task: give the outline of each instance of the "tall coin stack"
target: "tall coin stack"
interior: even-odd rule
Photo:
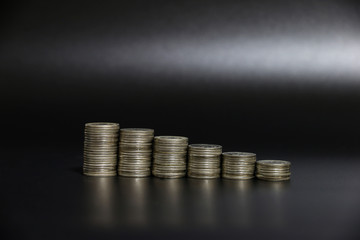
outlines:
[[[223,178],[234,179],[243,179],[241,180],[252,179],[254,176],[255,165],[256,159],[256,154],[252,153],[242,152],[226,152],[222,153],[223,158],[222,165],[222,176]]]
[[[272,181],[280,181],[289,180],[291,175],[290,171],[290,167],[291,163],[287,161],[279,160],[261,160],[256,162],[256,177],[263,180]]]
[[[153,168],[152,172],[154,176],[164,178],[180,178],[186,176],[186,162],[188,142],[188,138],[180,136],[156,136],[154,139],[154,156]]]
[[[189,144],[188,161],[188,176],[194,178],[219,178],[221,169],[220,168],[221,156],[222,150],[222,146],[218,145],[208,144]]]
[[[83,171],[84,175],[93,176],[116,176],[117,153],[117,149],[119,132],[119,124],[117,123],[93,122],[95,123],[86,123],[85,126],[84,156]]]
[[[152,142],[154,137],[154,129],[138,128],[124,128],[120,130],[119,155],[118,175],[122,176],[131,177],[146,177],[151,175]]]

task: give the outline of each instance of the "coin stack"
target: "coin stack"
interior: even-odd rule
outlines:
[[[272,181],[280,181],[289,180],[291,175],[290,171],[290,167],[291,163],[287,161],[279,160],[261,160],[256,162],[256,177],[263,180]]]
[[[151,175],[152,142],[154,137],[154,129],[138,128],[124,128],[120,130],[119,155],[118,175],[122,176],[131,177],[146,177]]]
[[[180,136],[156,136],[154,139],[154,157],[153,168],[152,172],[154,176],[164,178],[180,178],[186,176],[186,161],[188,142],[188,138]]]
[[[194,178],[219,178],[221,169],[220,168],[221,156],[222,150],[222,146],[218,145],[210,144],[189,144],[188,160],[189,158],[188,167],[188,176]]]
[[[95,123],[86,123],[85,126],[84,156],[83,171],[84,175],[93,176],[116,176],[117,153],[117,149],[119,132],[119,124],[117,123],[93,122]]]
[[[222,165],[222,176],[223,178],[234,179],[243,179],[241,180],[252,179],[254,176],[255,165],[256,159],[256,154],[252,153],[242,152],[225,152],[221,154],[223,158]]]

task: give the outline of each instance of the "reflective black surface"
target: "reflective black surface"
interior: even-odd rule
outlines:
[[[138,237],[153,239],[223,238],[294,239],[359,239],[360,211],[359,146],[360,126],[360,3],[352,0],[285,0],[219,1],[215,0],[149,1],[134,0],[98,1],[34,1],[13,2],[1,8],[0,67],[0,221],[0,237],[23,239],[113,238]],[[225,151],[255,151],[259,159],[284,159],[292,162],[292,181],[285,183],[271,183],[254,180],[245,182],[223,180],[205,181],[184,178],[177,180],[114,178],[93,178],[82,176],[81,172],[84,123],[94,121],[118,121],[121,127],[154,127],[156,135],[180,135],[189,137],[190,143],[210,143],[223,145]]]
[[[238,181],[222,179],[212,180],[200,180],[187,178],[167,180],[157,178],[87,177],[81,174],[81,154],[74,152],[64,153],[59,150],[50,151],[42,149],[25,151],[17,154],[9,153],[3,163],[1,169],[1,183],[2,194],[0,201],[2,208],[2,230],[8,237],[33,238],[39,237],[61,239],[65,238],[136,237],[144,237],[152,239],[203,237],[213,239],[224,237],[268,238],[272,239],[284,237],[294,239],[312,238],[329,239],[355,239],[360,237],[359,225],[360,221],[360,176],[358,172],[360,168],[360,162],[355,156],[310,156],[288,155],[287,160],[292,160],[292,180],[285,182],[267,182],[258,180]]]

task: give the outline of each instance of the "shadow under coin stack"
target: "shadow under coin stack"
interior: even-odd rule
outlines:
[[[186,176],[186,162],[188,142],[188,138],[180,136],[156,136],[154,139],[154,157],[153,168],[152,172],[154,176],[162,178],[180,178]]]
[[[131,177],[147,177],[151,175],[152,142],[154,137],[154,129],[138,128],[124,128],[120,130],[119,155],[118,175],[122,176]]]
[[[273,181],[280,181],[289,180],[291,175],[290,171],[290,167],[291,163],[287,161],[279,160],[261,160],[256,162],[256,177],[262,180]]]
[[[110,123],[96,122],[94,123],[85,123],[84,158],[83,171],[84,175],[93,176],[116,176],[117,155],[117,151],[119,131],[119,123]]]
[[[188,151],[188,176],[194,178],[208,178],[206,179],[215,178],[219,178],[221,169],[220,168],[221,156],[222,150],[222,146],[218,145],[208,144],[190,144]]]
[[[242,152],[226,152],[222,153],[223,158],[222,165],[222,176],[223,178],[234,179],[238,179],[243,180],[250,179],[254,178],[254,174],[256,158],[256,154],[252,153]]]

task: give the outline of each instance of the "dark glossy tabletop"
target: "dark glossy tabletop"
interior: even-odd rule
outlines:
[[[305,156],[288,155],[293,164],[291,181],[281,182],[269,182],[258,180],[241,181],[221,179],[211,180],[201,180],[188,178],[176,179],[110,177],[88,177],[81,174],[82,156],[75,152],[64,153],[39,149],[33,149],[19,154],[8,153],[7,158],[2,161],[1,174],[1,183],[2,195],[0,199],[4,233],[11,237],[38,238],[36,237],[61,239],[84,237],[89,238],[112,237],[144,237],[152,239],[203,237],[214,239],[222,237],[251,238],[270,238],[283,237],[294,239],[313,238],[334,239],[355,239],[360,236],[359,226],[360,222],[360,163],[356,157],[345,156],[344,160],[337,157]],[[346,164],[339,164],[346,160]]]
[[[0,66],[0,239],[124,239],[131,238],[164,239],[307,239],[360,239],[360,93],[360,2],[352,0],[250,0],[178,0],[54,1],[36,0],[11,3],[1,9]],[[142,178],[138,179],[121,177],[99,178],[83,176],[81,172],[84,124],[95,121],[118,122],[121,127],[142,127],[155,129],[155,135],[175,135],[188,137],[190,143],[221,144],[224,151],[256,152],[258,159],[284,159],[292,162],[292,181],[280,182],[215,180]]]

